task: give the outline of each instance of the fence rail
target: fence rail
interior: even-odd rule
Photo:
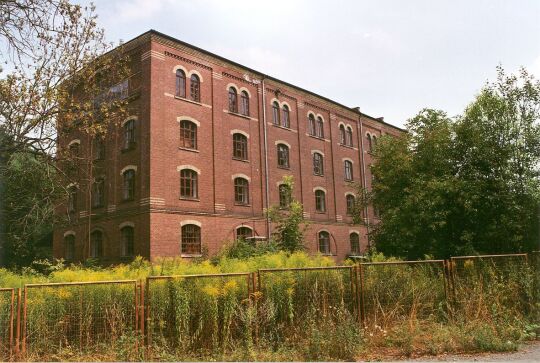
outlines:
[[[144,281],[130,280],[28,284],[19,289],[0,288],[0,360],[33,360],[53,356],[59,351],[69,351],[72,357],[82,357],[86,354],[109,349],[122,352],[122,360],[132,360],[151,357],[153,349],[186,357],[191,355],[256,343],[262,338],[276,342],[283,341],[300,333],[306,321],[315,324],[339,324],[344,314],[367,329],[382,327],[411,316],[427,319],[445,319],[458,309],[475,309],[476,314],[481,313],[481,298],[492,295],[517,311],[528,307],[526,298],[540,300],[540,251],[529,254],[459,256],[444,260],[363,262],[350,266],[260,269],[252,273],[205,274],[147,277]],[[526,280],[534,284],[533,298],[524,295]]]

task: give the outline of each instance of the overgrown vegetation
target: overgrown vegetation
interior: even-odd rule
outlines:
[[[259,287],[255,290],[245,274],[195,278],[167,278],[168,275],[207,274],[251,272],[266,268],[333,267],[333,260],[320,256],[309,256],[301,252],[290,254],[278,251],[240,260],[223,256],[213,261],[189,262],[171,259],[150,263],[139,259],[130,264],[107,268],[75,266],[64,268],[55,265],[39,267],[45,274],[27,269],[24,274],[16,275],[5,270],[0,271],[0,286],[17,286],[31,282],[90,281],[120,279],[142,280],[151,275],[164,277],[148,280],[146,287],[147,328],[149,349],[143,348],[141,338],[134,329],[134,283],[115,285],[58,286],[28,289],[27,359],[36,360],[343,360],[386,358],[428,354],[515,350],[523,340],[537,338],[540,316],[538,273],[521,258],[467,259],[455,263],[452,275],[445,277],[441,263],[363,265],[364,320],[358,314],[355,268],[346,266],[339,269],[260,271]],[[384,262],[389,260],[379,253],[372,256],[373,261]]]

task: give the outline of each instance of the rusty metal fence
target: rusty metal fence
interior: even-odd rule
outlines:
[[[133,356],[138,346],[137,328],[138,324],[138,309],[137,280],[111,281],[66,283],[30,284],[23,286],[23,308],[21,320],[21,357],[26,360],[41,360],[62,353],[61,359],[91,354],[99,356],[105,352],[122,352],[126,357]]]
[[[438,319],[446,315],[446,306],[447,286],[445,272],[445,260],[426,260],[422,261],[365,263],[358,264],[358,268],[360,273],[362,318],[364,326],[384,328],[399,321],[406,319]]]
[[[147,343],[151,355],[157,351],[182,357],[189,357],[191,353],[203,354],[230,349],[237,345],[242,343],[245,338],[244,330],[251,328],[248,310],[250,298],[254,287],[254,275],[250,273],[229,273],[227,274],[160,276],[147,277],[146,282],[146,321]]]
[[[488,316],[494,306],[501,306],[519,316],[540,312],[540,252],[528,255],[522,254],[453,257],[449,260],[380,262],[364,262],[349,266],[301,268],[261,269],[254,273],[236,273],[203,275],[151,276],[140,282],[134,280],[64,283],[29,284],[20,289],[0,289],[0,360],[80,360],[90,356],[106,360],[134,360],[164,357],[200,357],[248,346],[261,340],[275,345],[298,337],[312,326],[355,322],[368,329],[375,327],[384,328],[408,319],[431,319],[441,322],[459,312],[458,316]]]

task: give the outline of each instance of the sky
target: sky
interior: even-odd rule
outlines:
[[[450,0],[365,1],[313,0],[94,0],[100,26],[104,28],[110,41],[130,40],[151,28],[351,107],[359,106],[362,112],[375,117],[384,117],[385,121],[400,126],[425,107],[442,109],[452,116],[460,114],[487,81],[495,81],[497,65],[501,65],[509,72],[516,72],[521,65],[540,78],[540,1],[534,0]]]

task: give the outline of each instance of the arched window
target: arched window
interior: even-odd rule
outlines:
[[[347,145],[352,147],[353,145],[353,132],[351,127],[347,127],[346,136],[346,143]]]
[[[359,234],[355,232],[351,232],[353,233],[350,233],[350,250],[351,254],[355,255],[359,255],[360,253],[360,247]]]
[[[322,190],[316,190],[315,193],[315,201],[316,211],[319,212],[324,212],[326,211],[325,198],[325,192]]]
[[[313,136],[317,135],[316,134],[315,128],[316,130],[315,123],[315,117],[312,115],[314,114],[309,114],[308,119],[308,129],[309,135]]]
[[[374,134],[372,137],[372,147],[375,148],[376,148],[377,144],[377,138]]]
[[[279,144],[278,143],[277,148],[278,167],[283,168],[289,168],[289,149],[287,145],[283,144]]]
[[[324,174],[323,157],[320,153],[316,152],[313,155],[313,171],[315,175],[322,175]]]
[[[93,232],[92,232],[90,236],[90,257],[93,258],[101,258],[103,255],[103,234],[101,231],[97,230]]]
[[[93,184],[92,189],[92,207],[94,208],[98,208],[103,207],[104,203],[105,191],[105,183],[103,178],[97,178]]]
[[[353,165],[351,161],[347,160],[345,160],[344,163],[344,179],[347,181],[352,181],[353,179]]]
[[[77,159],[80,155],[80,144],[77,142],[75,142],[68,146],[69,153],[69,157],[72,159]]]
[[[249,204],[249,184],[248,180],[245,179],[240,177],[238,177],[234,179],[235,204],[236,203],[246,205],[244,204]]]
[[[133,256],[134,254],[134,228],[131,226],[126,226],[121,229],[122,252],[122,256]]]
[[[344,145],[346,144],[346,134],[344,125],[340,125],[339,128],[339,132],[340,140],[339,142]]]
[[[179,97],[185,98],[186,96],[186,76],[183,70],[179,69],[176,72],[176,96]]]
[[[180,123],[180,147],[192,149],[197,149],[197,125],[190,121],[186,120],[182,120]]]
[[[355,207],[355,198],[353,195],[349,194],[346,197],[346,211],[347,215],[353,215]]]
[[[134,148],[135,146],[135,119],[134,121],[133,119],[126,122],[123,127],[124,132],[123,149],[125,150],[129,150]]]
[[[319,252],[323,254],[330,254],[330,237],[329,233],[325,231],[322,231],[318,233],[318,238]]]
[[[187,224],[181,227],[181,252],[184,254],[191,254],[195,255],[197,254],[201,254],[201,229],[199,226],[192,224]]]
[[[75,256],[75,235],[71,234],[64,237],[64,257],[66,261],[73,261]]]
[[[282,114],[282,121],[281,119],[282,125],[283,127],[290,128],[289,108],[287,105],[283,105]]]
[[[280,184],[278,189],[279,193],[279,202],[280,208],[288,208],[290,204],[292,196],[291,195],[291,188],[286,184]]]
[[[190,78],[190,96],[193,101],[200,102],[200,81],[199,77],[195,74],[192,74]]]
[[[68,190],[68,196],[67,209],[68,213],[72,213],[76,212],[77,208],[77,187],[75,186],[71,186]]]
[[[320,138],[324,138],[324,124],[322,118],[319,116],[317,119],[316,136]]]
[[[128,169],[130,170],[126,170],[123,174],[123,200],[133,200],[135,195],[135,171],[132,169]]]
[[[373,145],[371,136],[369,133],[365,136],[367,137],[368,146],[368,150],[370,153],[373,149]]]
[[[234,133],[233,136],[233,158],[240,160],[247,160],[248,158],[248,145],[247,138],[245,135],[238,133]]]
[[[198,174],[194,170],[188,169],[182,169],[180,172],[180,194],[181,198],[187,198],[194,199],[198,198]]]
[[[243,227],[238,227],[236,230],[236,239],[239,240],[246,240],[251,237],[253,236],[253,232],[250,228],[242,226]]]
[[[237,113],[238,111],[237,91],[236,90],[234,87],[230,87],[228,92],[229,110],[231,112]]]
[[[280,116],[279,105],[277,101],[274,101],[272,105],[273,124],[278,125],[280,125]]]
[[[242,115],[249,116],[249,96],[247,92],[248,91],[242,91],[241,94],[241,113]]]
[[[96,135],[93,140],[93,148],[94,160],[103,160],[105,157],[105,144],[102,136],[100,136]]]

